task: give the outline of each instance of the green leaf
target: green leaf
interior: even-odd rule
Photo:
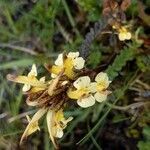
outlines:
[[[92,66],[92,68],[98,67],[97,66],[100,62],[102,56],[100,52],[98,51],[93,51],[90,55],[89,57],[88,64]]]
[[[139,150],[149,150],[150,148],[150,127],[145,127],[143,130],[144,140],[143,141],[139,141],[137,147],[138,145]]]
[[[130,117],[126,117],[125,115],[121,114],[117,114],[117,115],[113,117],[112,121],[113,123],[117,123],[130,119]]]
[[[18,67],[25,67],[30,65],[33,64],[34,60],[32,59],[25,58],[27,59],[22,59],[9,62],[7,62],[0,64],[0,70],[8,69],[12,69]]]
[[[150,55],[140,55],[142,56],[138,56],[136,59],[136,62],[138,66],[142,72],[145,72],[150,70],[150,66],[149,68],[150,64]]]
[[[149,140],[150,140],[150,127],[145,127],[143,130],[144,137]]]
[[[118,76],[119,73],[126,64],[127,62],[134,59],[135,58],[136,50],[139,46],[139,44],[135,43],[133,43],[128,46],[129,47],[124,47],[123,51],[122,49],[119,55],[117,55],[112,65],[109,65],[109,66],[106,71],[106,72],[108,75],[111,81],[112,79],[112,82],[114,78]]]
[[[150,148],[150,141],[145,142],[141,141],[139,143],[138,141],[138,146],[139,150],[149,150]]]

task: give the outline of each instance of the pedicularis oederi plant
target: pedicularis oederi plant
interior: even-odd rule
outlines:
[[[57,150],[58,146],[56,139],[62,137],[64,133],[64,130],[69,122],[71,124],[73,117],[65,118],[64,111],[73,103],[69,103],[71,102],[75,103],[77,107],[82,107],[83,109],[87,109],[95,104],[100,104],[107,100],[108,95],[112,92],[108,89],[111,82],[107,73],[105,72],[111,73],[113,78],[117,76],[117,74],[129,59],[133,58],[133,51],[126,50],[118,55],[112,65],[108,67],[107,71],[102,71],[91,69],[86,68],[85,63],[89,54],[89,48],[94,39],[100,34],[107,33],[105,29],[109,26],[109,34],[116,34],[119,42],[125,42],[126,40],[130,40],[136,37],[128,30],[128,25],[124,24],[125,16],[124,12],[128,5],[123,3],[121,6],[116,2],[106,0],[104,1],[103,18],[100,22],[96,23],[95,25],[86,36],[78,52],[60,53],[52,66],[44,65],[48,72],[45,76],[39,77],[36,65],[33,64],[30,72],[26,75],[19,76],[11,75],[10,74],[7,76],[8,80],[19,83],[23,84],[22,90],[27,96],[26,102],[28,106],[33,106],[38,108],[37,112],[31,118],[27,115],[28,124],[21,138],[20,143],[30,135],[40,129],[38,123],[41,118],[46,114],[47,126],[50,139]],[[110,3],[110,5],[106,4]]]
[[[67,125],[74,117],[64,118],[64,111],[69,101],[73,101],[75,103],[80,107],[87,108],[94,105],[96,102],[101,103],[106,100],[108,95],[111,93],[108,89],[110,82],[108,77],[106,73],[102,72],[96,73],[91,71],[91,74],[82,76],[86,69],[84,68],[85,61],[83,58],[79,56],[79,52],[71,52],[67,54],[59,54],[53,65],[50,67],[46,67],[49,72],[49,79],[47,80],[43,77],[38,77],[37,69],[35,64],[32,65],[32,68],[26,77],[25,75],[21,76],[8,75],[7,78],[11,81],[23,84],[22,90],[27,96],[26,103],[30,106],[34,106],[38,108],[38,110],[31,119],[27,116],[29,123],[26,128],[21,138],[20,143],[31,134],[35,132],[40,129],[38,125],[38,120],[46,114],[47,125],[49,133],[49,136],[55,147],[57,149],[56,138],[60,138],[64,135],[63,131],[67,126]]]

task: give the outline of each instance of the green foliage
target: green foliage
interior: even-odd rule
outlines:
[[[132,0],[132,2],[129,8],[128,7],[128,11],[131,15],[132,14],[133,17],[136,17],[138,14],[137,4],[137,0]]]
[[[57,12],[57,11],[62,10],[57,8],[59,8],[60,0],[52,1],[52,5],[50,3],[48,3],[48,0],[46,0],[47,2],[47,3],[44,1],[39,1],[33,8],[29,13],[24,13],[24,16],[19,19],[15,24],[18,29],[19,29],[20,33],[26,33],[21,35],[22,36],[27,36],[25,37],[31,36],[31,35],[39,38],[45,46],[47,48],[53,48],[52,37],[55,31],[54,20],[55,16]],[[33,26],[35,27],[33,28],[31,29],[33,30],[28,30]]]
[[[124,47],[123,51],[122,49],[119,55],[117,55],[112,65],[109,65],[109,66],[106,71],[106,74],[107,72],[109,77],[112,81],[115,77],[117,77],[120,72],[124,66],[125,66],[128,61],[133,60],[136,53],[136,49],[138,48],[139,44],[133,43],[131,45],[130,43],[128,47]]]
[[[137,147],[138,145],[139,150],[149,150],[150,146],[150,127],[145,127],[143,130],[144,141],[139,141]]]
[[[102,5],[101,0],[95,0],[97,1],[89,0],[78,0],[78,3],[83,9],[85,11],[88,13],[88,17],[87,15],[89,21],[96,21],[100,18],[101,10],[101,3]]]
[[[18,4],[16,0],[10,1],[12,0],[1,0],[0,3],[0,8],[1,8],[0,12],[4,13],[3,12],[4,8],[5,9],[9,10],[11,14],[14,14],[17,9],[19,9],[20,6],[24,4],[25,4],[25,2],[19,3]],[[11,5],[10,6],[10,4],[11,4]]]
[[[104,109],[105,103],[102,103],[101,106],[99,105],[94,106],[96,107],[100,107],[97,109],[100,109],[97,112],[97,122],[91,130],[76,144],[82,144],[88,141],[89,137],[94,134],[94,132],[98,131],[96,130],[100,130],[100,129],[103,125],[103,124],[109,113],[112,109],[112,106],[107,108],[106,110],[105,108],[105,112]],[[113,99],[114,103],[113,101],[113,105],[118,102],[118,100],[122,98],[124,95],[126,91],[129,87],[129,86],[134,79],[135,79],[136,73],[133,73],[133,74],[128,77],[128,75],[125,80],[126,82],[121,88],[117,88],[114,92],[114,95],[110,98]],[[99,114],[100,116],[102,112],[103,112],[104,110],[104,112],[102,116],[100,118]],[[93,112],[97,110],[96,109],[95,107],[93,110]],[[93,118],[94,120],[92,121],[95,121],[95,118]]]
[[[93,52],[91,52],[87,62],[89,66],[93,67],[91,68],[95,68],[99,65],[97,64],[100,64],[102,57],[102,55],[100,51],[99,52],[99,47],[95,45],[96,46],[92,46],[91,51]]]
[[[139,150],[149,150],[150,146],[150,142],[149,141],[143,142],[145,141],[140,141],[138,144],[138,146]]]
[[[34,60],[33,59],[29,59],[27,58],[25,59],[17,60],[13,61],[0,64],[0,70],[6,69],[10,69],[18,67],[26,67],[33,64]]]
[[[143,130],[143,134],[146,139],[149,140],[150,140],[150,127],[145,127]]]
[[[52,39],[56,29],[54,23],[55,25],[55,21],[54,19],[56,15],[62,11],[62,7],[58,7],[60,6],[60,0],[53,1],[49,2],[49,0],[44,1],[40,0],[38,2],[31,5],[29,2],[19,2],[15,0],[14,1],[10,1],[7,5],[7,1],[0,2],[2,9],[2,14],[6,20],[7,25],[2,24],[0,27],[0,31],[1,35],[0,39],[3,43],[4,42],[12,40],[16,40],[20,39],[21,41],[25,41],[30,40],[33,42],[37,43],[38,42],[42,48],[42,50],[47,49],[45,50],[49,49],[53,50],[53,44]],[[25,8],[23,8],[24,4],[27,7],[31,7],[29,10]],[[14,21],[13,17],[18,18]],[[48,52],[50,51],[45,51]]]
[[[150,71],[150,66],[149,68],[150,64],[150,55],[141,55],[137,57],[136,60],[137,64],[139,68],[142,72],[149,71]]]
[[[30,68],[31,64],[36,63],[38,67],[38,73],[40,77],[46,74],[46,78],[49,80],[50,76],[42,65],[47,62],[51,64],[51,61],[63,50],[67,52],[72,51],[77,51],[83,41],[84,36],[93,23],[99,21],[102,13],[102,0],[77,0],[72,6],[72,1],[66,0],[32,0],[28,1],[8,0],[0,0],[0,47],[1,45],[0,54],[0,124],[0,149],[16,149],[18,146],[18,142],[24,130],[27,123],[28,123],[25,118],[26,113],[32,116],[35,111],[33,107],[28,107],[25,102],[26,95],[23,95],[22,90],[22,86],[15,83],[10,83],[6,78],[7,74],[26,74]],[[73,148],[77,142],[84,146],[77,145],[77,149],[83,149],[87,147],[89,150],[94,149],[100,149],[100,145],[102,139],[100,135],[103,128],[107,127],[107,120],[109,120],[109,126],[115,123],[116,129],[121,121],[122,125],[126,121],[130,121],[131,116],[126,116],[126,113],[113,110],[113,107],[109,106],[104,103],[94,105],[94,106],[87,109],[77,108],[72,104],[65,112],[66,117],[73,116],[73,119],[66,129],[63,138],[59,140],[60,146],[64,146],[63,149]],[[128,61],[136,59],[135,72],[128,70],[125,76],[125,80],[119,81],[116,78],[116,82],[110,85],[114,89],[108,98],[109,103],[113,105],[122,105],[121,101],[117,103],[120,99],[124,101],[124,104],[127,104],[127,97],[129,96],[124,94],[128,92],[130,86],[140,74],[136,74],[139,69],[144,72],[144,83],[146,83],[148,77],[145,74],[149,71],[150,59],[148,55],[137,53],[138,44],[131,41],[129,45],[120,50],[113,63],[109,65],[106,71],[111,79],[112,80],[120,74],[123,68],[125,68]],[[97,43],[90,44],[91,52],[89,57],[86,61],[87,67],[94,68],[105,65],[107,62],[107,56],[111,55],[110,44],[103,46],[103,42],[107,44],[105,41],[105,33],[101,38],[97,37]],[[41,127],[42,132],[32,135],[26,143],[24,149],[34,149],[49,150],[53,149],[47,132],[46,121],[42,128]],[[149,142],[150,138],[149,133],[149,128],[144,128],[143,133],[144,138],[143,141],[139,136],[138,148],[141,150],[147,150],[150,146]],[[127,12],[127,18],[133,18],[138,15],[137,2],[138,1],[134,0]],[[138,37],[147,37],[145,31],[145,26],[137,21],[138,20],[128,20],[135,22],[138,26],[132,29],[133,35],[136,28],[139,28],[139,24],[142,26],[142,31]],[[12,45],[17,45],[21,48],[25,48],[37,53],[34,55],[18,48],[4,47],[3,44]],[[66,42],[65,37],[56,22],[57,20],[64,30],[71,38],[71,42]],[[146,125],[150,117],[142,115],[141,128],[143,121]],[[82,22],[78,21],[78,17],[83,13]],[[110,119],[106,117],[111,113],[114,117]],[[118,45],[126,44],[127,40]],[[146,48],[142,45],[143,53]],[[80,6],[81,12],[76,9]],[[146,1],[147,6],[149,0]],[[102,43],[98,41],[102,39]],[[129,66],[132,65],[129,61]],[[44,140],[41,142],[41,137]],[[109,143],[103,143],[104,145]],[[14,144],[17,147],[13,147]]]
[[[127,117],[123,114],[119,114],[115,116],[114,116],[112,120],[113,123],[117,123],[130,119],[130,117]]]

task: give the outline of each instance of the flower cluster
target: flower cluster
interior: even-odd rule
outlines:
[[[118,33],[118,37],[120,41],[130,40],[132,36],[130,32],[129,32],[125,26],[117,27],[119,26],[113,26],[114,29],[116,29]]]
[[[95,104],[95,101],[99,102],[103,102],[107,99],[107,95],[111,92],[107,90],[110,83],[107,74],[103,72],[98,73],[95,77],[91,79],[90,75],[82,76],[84,69],[85,60],[79,56],[79,52],[71,52],[67,54],[59,54],[58,57],[54,63],[48,70],[51,74],[51,79],[46,80],[45,77],[37,78],[38,72],[37,74],[37,69],[34,63],[31,70],[27,76],[20,76],[8,75],[7,78],[12,81],[23,84],[23,91],[27,96],[26,103],[31,106],[35,106],[39,109],[33,116],[31,120],[29,116],[26,117],[29,123],[26,128],[21,138],[20,143],[31,134],[40,129],[38,125],[39,119],[46,114],[47,124],[49,136],[56,149],[58,146],[56,142],[56,138],[61,138],[63,135],[63,131],[67,126],[68,122],[70,122],[74,117],[64,118],[64,111],[70,99],[76,100],[77,104],[82,107],[85,108],[89,107]]]
[[[91,82],[91,80],[89,76],[84,76],[77,79],[73,84],[73,85],[75,89],[69,89],[68,93],[67,91],[68,97],[70,97],[72,99],[77,99],[77,104],[82,107],[84,108],[89,107],[95,104],[95,99],[98,102],[102,102],[106,100],[107,99],[107,95],[111,92],[107,90],[108,87],[110,82],[106,73],[101,72],[95,77],[95,81],[93,82]]]

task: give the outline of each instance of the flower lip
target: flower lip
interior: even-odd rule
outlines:
[[[95,104],[95,99],[92,95],[88,95],[90,96],[87,96],[77,100],[77,104],[82,107],[85,108],[89,107]]]

